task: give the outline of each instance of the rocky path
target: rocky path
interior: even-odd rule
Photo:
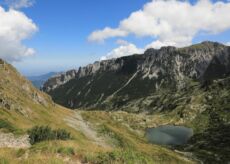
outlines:
[[[73,128],[77,130],[77,131],[81,131],[86,137],[96,144],[103,147],[108,147],[110,146],[106,143],[105,139],[99,136],[98,135],[96,131],[90,123],[84,120],[81,115],[81,112],[77,111],[75,111],[73,116],[68,117],[64,119],[67,123],[67,125],[68,125]]]
[[[27,148],[31,146],[29,142],[29,136],[27,135],[17,137],[15,136],[11,133],[0,133],[0,148]]]

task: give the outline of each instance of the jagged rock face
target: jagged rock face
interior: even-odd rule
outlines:
[[[76,74],[77,71],[75,70],[72,70],[68,71],[65,73],[60,74],[56,75],[53,77],[49,79],[48,80],[43,86],[43,90],[47,91],[48,93],[51,89],[52,90],[63,84],[64,84],[70,80],[74,78],[75,78]]]
[[[73,108],[85,107],[92,108],[97,108],[97,107],[109,109],[134,108],[133,110],[137,111],[141,108],[146,108],[153,101],[153,97],[161,91],[166,90],[175,91],[182,90],[188,86],[191,81],[205,81],[228,76],[230,72],[230,48],[219,43],[207,42],[203,42],[203,43],[179,49],[174,47],[164,47],[159,50],[151,49],[147,50],[143,55],[136,55],[98,62],[60,75],[49,80],[44,85],[43,90],[49,93],[57,103]]]

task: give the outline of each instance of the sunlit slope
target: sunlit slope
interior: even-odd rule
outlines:
[[[41,92],[33,87],[31,83],[22,76],[10,65],[2,61],[1,62],[0,67],[0,110],[1,114],[0,119],[5,121],[12,125],[15,130],[25,130],[36,124],[52,124],[57,126],[62,124],[62,119],[56,119],[68,113],[65,109],[54,104],[49,96]]]
[[[30,155],[25,159],[21,159],[21,156],[17,157],[17,149],[12,149],[0,148],[0,163],[6,161],[12,164],[14,160],[19,160],[18,163],[25,162],[45,163],[48,161],[54,162],[52,161],[58,162],[63,161],[64,157],[56,159],[57,153],[59,149],[72,148],[74,149],[74,152],[81,149],[90,150],[92,146],[96,148],[91,152],[94,153],[103,151],[107,151],[107,148],[101,148],[94,143],[89,140],[82,132],[71,127],[66,123],[65,119],[73,115],[73,111],[70,110],[55,104],[53,102],[49,96],[33,87],[31,83],[18,73],[16,69],[9,64],[1,60],[0,69],[0,133],[12,133],[16,136],[26,135],[27,130],[37,125],[49,126],[55,129],[61,128],[66,130],[71,133],[71,140],[65,141],[56,141],[44,142],[33,145],[31,148],[23,150],[23,157],[25,153]]]

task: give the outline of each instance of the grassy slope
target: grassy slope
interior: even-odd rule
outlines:
[[[29,152],[29,157],[23,162],[27,161],[29,163],[32,161],[37,161],[37,163],[41,162],[46,163],[48,158],[51,162],[57,160],[56,157],[57,150],[62,147],[73,147],[77,151],[79,147],[84,147],[85,150],[89,149],[92,145],[83,134],[67,126],[63,119],[68,116],[73,114],[73,111],[67,109],[60,106],[54,104],[50,98],[50,97],[36,89],[10,65],[6,64],[4,67],[0,67],[0,92],[2,101],[4,105],[0,105],[0,130],[4,132],[11,132],[16,135],[20,135],[25,134],[28,129],[36,125],[48,125],[54,128],[64,128],[71,132],[72,136],[74,139],[70,141],[62,142],[58,141],[38,144],[33,146],[28,150],[27,150],[18,157],[26,155],[24,154]],[[0,149],[0,159],[11,162],[15,159],[19,160],[18,162],[20,163],[24,160],[20,161],[17,157],[18,150],[6,149]],[[103,151],[99,147],[97,151],[97,146],[95,146],[95,152],[99,151]],[[48,154],[47,151],[51,151]]]
[[[149,163],[180,163],[189,162],[189,161],[172,151],[162,147],[147,144],[144,139],[125,126],[116,121],[111,121],[109,113],[83,113],[84,118],[88,121],[95,124],[99,122],[98,130],[102,135],[109,134],[106,137],[111,139],[113,147],[104,148],[97,145],[90,141],[84,134],[69,127],[63,119],[74,114],[74,111],[69,110],[53,103],[50,97],[36,89],[10,65],[6,64],[4,67],[0,66],[0,116],[0,132],[11,132],[17,135],[24,135],[28,129],[36,125],[48,125],[54,128],[63,128],[70,132],[72,136],[72,139],[68,141],[49,141],[38,143],[27,149],[17,149],[0,148],[0,163],[64,163],[64,161],[88,161],[94,163],[112,163],[110,162],[122,163],[126,162],[131,163],[138,163],[142,162]]]
[[[121,163],[125,162],[130,163],[183,163],[185,162],[190,163],[191,161],[185,158],[180,156],[172,151],[157,145],[152,145],[147,143],[143,134],[139,132],[131,127],[130,127],[124,120],[122,124],[119,120],[113,118],[119,115],[127,118],[130,117],[134,117],[136,121],[138,115],[134,116],[133,114],[128,114],[128,113],[124,116],[125,113],[115,112],[91,111],[85,112],[87,111],[82,111],[82,115],[85,120],[89,121],[95,125],[97,130],[100,135],[108,138],[108,142],[115,146],[114,150],[111,152],[100,153],[100,155],[95,157],[89,157],[89,160],[100,163]]]

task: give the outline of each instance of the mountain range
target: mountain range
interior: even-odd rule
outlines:
[[[98,62],[82,67],[77,70],[71,70],[49,79],[44,85],[42,89],[46,92],[51,95],[54,101],[69,108],[90,108],[103,108],[109,110],[123,110],[132,112],[147,111],[152,112],[156,107],[161,108],[175,108],[174,106],[168,107],[161,103],[158,97],[165,92],[182,92],[192,84],[197,82],[201,85],[203,85],[217,79],[227,77],[230,73],[230,47],[214,42],[203,42],[203,43],[184,48],[168,47],[164,47],[158,50],[154,49],[148,49],[143,55],[136,55]]]

